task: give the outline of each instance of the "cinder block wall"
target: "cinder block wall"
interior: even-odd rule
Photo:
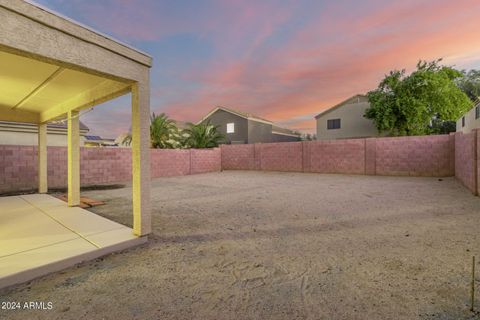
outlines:
[[[201,173],[221,171],[221,152],[219,148],[213,149],[190,149],[190,174],[196,174]]]
[[[480,153],[479,145],[480,143],[478,138],[479,130],[473,130],[472,132],[465,134],[459,132],[454,135],[455,139],[455,177],[466,187],[473,193],[477,195],[479,194],[478,178],[480,174],[479,151]]]
[[[384,175],[429,176],[453,176],[455,172],[454,136],[446,135],[436,135],[432,136],[355,139],[314,141],[244,145],[222,145],[222,169],[261,170],[328,173]]]
[[[81,172],[81,185],[84,186],[120,182],[130,181],[132,168],[131,149],[127,148],[81,148],[81,158],[80,162]],[[221,160],[220,147],[215,149],[199,150],[192,149],[182,150],[151,149],[151,174],[153,178],[157,177],[187,175],[221,170]],[[37,147],[0,145],[0,193],[13,192],[36,189],[37,185]],[[48,182],[49,188],[62,188],[67,186],[67,147],[48,147]]]
[[[366,156],[365,139],[350,139],[346,140],[326,140],[320,141],[302,142],[304,146],[304,172],[333,173],[360,174],[364,174],[365,170]]]
[[[480,158],[480,148],[479,129],[467,134],[459,133],[447,135],[408,137],[356,139],[240,145],[223,145],[219,148],[209,149],[173,150],[151,149],[151,177],[177,176],[225,170],[260,170],[352,174],[416,176],[454,176],[474,194],[479,194]],[[82,186],[109,183],[131,181],[131,150],[127,148],[81,148],[81,182]],[[0,145],[0,193],[12,192],[35,189],[37,185],[37,148],[32,146],[20,146]],[[67,147],[48,147],[48,182],[50,188],[58,188],[67,186]]]
[[[441,177],[454,175],[454,167],[455,163],[454,154],[454,140],[453,136],[447,135],[433,135],[431,136],[424,136],[379,138],[375,139],[375,173],[378,175],[396,175],[419,176],[436,176]]]
[[[158,149],[151,149],[151,176],[155,178],[156,177],[169,176],[178,176],[187,175],[191,173],[190,166],[190,150]]]

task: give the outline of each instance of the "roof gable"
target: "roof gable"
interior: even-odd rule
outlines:
[[[224,107],[219,106],[210,111],[207,115],[202,118],[197,124],[201,123],[218,111],[223,111],[238,116],[247,120],[254,121],[267,124],[272,125],[272,132],[279,134],[289,135],[296,136],[300,135],[296,132],[287,128],[281,127],[268,120],[249,113],[239,111]]]
[[[245,119],[269,124],[274,124],[270,121],[254,115],[249,113],[242,112],[224,107],[218,106],[212,110],[198,122],[196,123],[198,124],[204,121],[211,116],[211,115],[220,110],[226,112],[236,115]]]
[[[357,94],[337,104],[332,107],[321,112],[315,116],[315,120],[322,116],[341,107],[345,105],[354,103],[367,102],[368,100],[366,95],[361,94]]]

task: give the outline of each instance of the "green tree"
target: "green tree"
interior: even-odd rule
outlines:
[[[444,121],[454,121],[471,107],[471,101],[457,86],[455,81],[463,76],[461,72],[447,66],[439,65],[441,59],[432,62],[420,61],[417,65],[417,69],[408,76],[404,70],[393,70],[380,83],[376,90],[370,91],[367,95],[371,106],[366,110],[365,117],[373,120],[379,132],[385,132],[392,136],[411,135],[420,135],[436,133],[434,123],[437,128]]]
[[[217,146],[224,141],[225,136],[218,132],[218,126],[211,125],[209,121],[198,124],[196,125],[188,122],[188,128],[184,129],[183,132],[185,136],[184,145],[191,148],[213,148]]]
[[[467,71],[462,71],[464,76],[456,80],[456,82],[459,88],[469,97],[471,101],[475,102],[476,100],[480,98],[480,70],[472,70]]]

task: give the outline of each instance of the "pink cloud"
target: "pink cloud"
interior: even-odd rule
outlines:
[[[100,2],[78,2],[80,13],[99,28],[127,41],[145,41],[153,43],[172,35],[189,34],[212,46],[212,56],[183,70],[169,70],[161,59],[155,61],[154,72],[161,74],[167,69],[176,84],[152,84],[152,111],[163,111],[180,120],[196,121],[216,105],[223,105],[257,114],[275,121],[308,131],[314,131],[314,120],[305,120],[305,116],[311,116],[354,94],[375,88],[379,80],[392,69],[413,68],[418,60],[445,57],[449,64],[470,58],[480,51],[479,37],[480,21],[477,16],[480,11],[480,0],[394,1],[372,0],[359,3],[347,1],[328,2],[324,5],[289,1],[279,5],[277,1],[214,0],[180,6],[177,2],[134,0],[108,0]],[[291,28],[285,33],[287,24]]]
[[[413,2],[381,8],[365,16],[349,17],[343,20],[337,16],[337,20],[322,15],[317,21],[309,24],[288,41],[278,52],[276,48],[267,48],[263,54],[268,59],[259,61],[253,57],[228,63],[213,63],[189,74],[188,79],[204,84],[203,88],[167,108],[173,116],[197,119],[218,104],[249,111],[276,121],[282,122],[300,115],[314,114],[354,94],[373,89],[384,74],[395,68],[412,68],[419,59],[434,59],[479,51],[478,32],[480,24],[475,12],[480,12],[479,1],[465,0],[463,1],[420,4]],[[313,132],[314,119],[291,124]],[[323,41],[322,36],[340,34],[340,41]]]

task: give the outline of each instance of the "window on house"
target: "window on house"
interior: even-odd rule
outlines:
[[[235,132],[235,128],[234,123],[227,123],[227,133],[233,133]]]
[[[465,125],[465,117],[462,117],[462,127],[466,126]]]
[[[331,119],[327,120],[327,128],[328,130],[333,129],[340,129],[341,127],[341,119]]]
[[[476,106],[475,111],[475,119],[476,119],[480,118],[480,106]]]

